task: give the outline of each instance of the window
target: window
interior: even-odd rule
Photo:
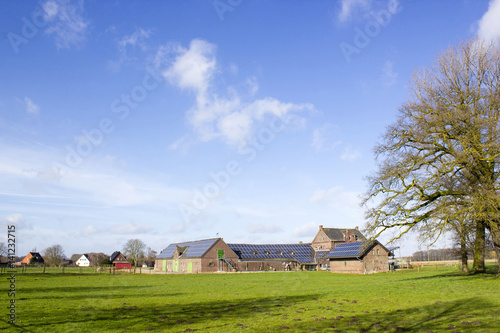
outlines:
[[[283,253],[284,252],[280,251],[275,252],[279,255],[283,255]]]
[[[252,254],[257,255],[258,253],[258,251],[252,251]]]
[[[346,266],[346,264],[348,263],[344,262],[344,266]]]
[[[267,255],[270,255],[272,253],[269,251],[265,251],[263,252]]]
[[[211,261],[209,264],[209,267],[213,267],[214,265],[213,261],[212,263]]]
[[[288,252],[292,255],[295,255],[295,252],[294,251],[290,251]]]
[[[377,255],[379,255],[379,249],[377,249]]]

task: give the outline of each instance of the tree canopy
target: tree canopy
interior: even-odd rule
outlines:
[[[145,254],[144,251],[146,247],[145,243],[142,240],[138,239],[129,239],[125,244],[123,248],[123,252],[129,261],[132,261],[133,266],[137,266],[139,261],[143,259]]]
[[[51,266],[56,266],[60,264],[63,259],[65,259],[65,256],[64,251],[61,245],[57,244],[47,248],[44,251],[44,255],[43,255],[45,263],[46,263]]]
[[[375,148],[379,169],[368,178],[369,187],[363,202],[368,207],[366,230],[375,238],[387,229],[398,229],[397,238],[412,230],[418,230],[435,240],[452,227],[462,224],[473,225],[476,233],[477,256],[484,252],[484,228],[490,231],[497,253],[500,251],[500,193],[499,189],[500,153],[500,43],[489,43],[475,39],[449,48],[438,56],[433,66],[417,70],[410,83],[411,97],[400,107],[397,121],[388,127],[381,141]],[[482,266],[474,267],[479,270],[484,269],[484,257]],[[463,230],[472,230],[464,226]]]

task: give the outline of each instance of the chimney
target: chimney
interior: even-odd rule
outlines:
[[[322,230],[323,229],[323,225],[319,225],[319,229]]]
[[[299,244],[303,244],[303,242],[301,241],[299,241]]]
[[[359,231],[359,230],[358,226],[355,226],[355,229]]]

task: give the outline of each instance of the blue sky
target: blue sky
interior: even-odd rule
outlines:
[[[67,255],[97,251],[109,253],[121,249],[126,240],[137,237],[158,252],[172,242],[222,236],[227,242],[272,243],[311,241],[320,224],[329,227],[362,227],[365,220],[359,197],[367,190],[364,178],[376,169],[372,149],[388,125],[395,121],[398,108],[409,96],[407,86],[415,69],[430,65],[437,54],[447,47],[478,35],[490,39],[500,34],[500,1],[407,1],[399,0],[283,1],[79,1],[53,0],[45,1],[0,1],[0,152],[0,220],[4,230],[2,238],[6,242],[7,225],[17,224],[17,255],[61,243]],[[411,236],[404,240],[402,254],[410,254],[418,248]]]

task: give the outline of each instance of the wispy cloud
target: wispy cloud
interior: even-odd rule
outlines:
[[[348,147],[344,149],[344,151],[340,157],[341,160],[348,161],[354,161],[358,159],[362,156],[360,151],[356,150],[357,149],[353,150],[352,148]]]
[[[130,223],[126,223],[116,224],[107,229],[109,230],[108,231],[112,233],[119,234],[141,234],[150,232],[152,229],[152,227],[148,225],[136,223],[137,222],[132,222]]]
[[[265,224],[253,223],[255,224],[250,224],[247,229],[249,233],[255,234],[264,233],[268,234],[271,233],[275,233],[282,232],[283,230],[280,226],[273,224]]]
[[[296,237],[312,237],[318,232],[318,228],[319,224],[315,222],[310,222],[295,228],[293,234]]]
[[[30,98],[26,97],[24,99],[24,103],[26,112],[30,115],[38,115],[40,112],[40,107],[31,100]]]
[[[345,22],[349,20],[356,12],[360,11],[364,11],[370,8],[372,0],[340,0],[340,10],[338,16],[338,20],[341,22]]]
[[[399,9],[399,0],[388,0],[384,1],[366,0],[341,0],[339,3],[339,7],[338,13],[336,18],[338,22],[345,23],[354,20],[364,20],[371,19],[377,15],[381,10],[388,10],[393,13],[397,12]]]
[[[381,78],[382,82],[385,86],[390,87],[396,83],[398,77],[398,73],[394,71],[394,66],[393,62],[389,61],[386,61],[382,69],[382,73]]]
[[[141,28],[137,28],[132,34],[124,36],[117,41],[117,45],[119,53],[118,60],[109,61],[108,65],[111,69],[115,71],[119,71],[122,65],[129,63],[135,59],[134,54],[137,49],[145,52],[148,48],[146,41],[151,35],[151,30],[146,30]]]
[[[48,25],[45,31],[46,34],[54,36],[56,45],[59,48],[64,48],[79,47],[86,38],[87,30],[89,23],[82,17],[84,0],[62,2],[60,1],[50,0],[43,3],[42,6],[44,13],[44,18]]]
[[[187,115],[188,120],[202,141],[208,141],[218,138],[230,145],[235,146],[244,145],[254,132],[258,124],[262,124],[267,117],[271,116],[279,118],[286,122],[293,118],[292,114],[301,111],[314,109],[312,105],[306,104],[285,103],[271,97],[244,102],[236,91],[225,86],[226,96],[221,96],[215,92],[219,90],[215,82],[215,77],[218,72],[215,54],[217,49],[215,45],[203,40],[196,39],[191,41],[189,47],[185,48],[178,44],[171,44],[161,48],[156,57],[156,65],[167,64],[166,68],[162,72],[166,80],[173,85],[193,93],[196,99],[196,103]],[[255,78],[251,78],[249,82],[251,91],[255,92],[258,86]]]
[[[332,124],[326,123],[318,128],[314,129],[313,134],[311,145],[312,148],[317,151],[330,150],[338,146],[343,141],[339,140],[331,141],[329,137],[329,133],[331,135],[332,132],[335,132],[336,127]]]
[[[491,0],[487,11],[479,21],[478,35],[483,38],[487,40],[492,40],[500,37],[500,0]]]

